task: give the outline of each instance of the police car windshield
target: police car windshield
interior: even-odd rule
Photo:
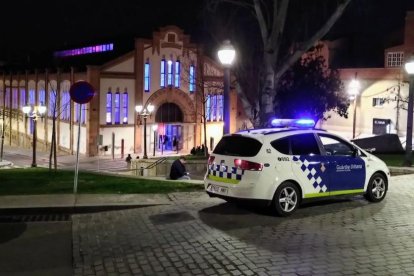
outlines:
[[[262,146],[262,143],[255,139],[247,137],[236,135],[226,136],[222,138],[215,148],[213,152],[215,154],[235,156],[239,156],[252,157],[256,155],[260,150]]]

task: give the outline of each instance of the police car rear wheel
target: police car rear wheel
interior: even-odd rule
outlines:
[[[288,216],[292,214],[297,208],[299,203],[298,190],[297,186],[293,183],[289,182],[284,182],[286,183],[281,184],[276,191],[274,198],[274,205],[276,212],[279,216]]]
[[[366,199],[372,202],[377,202],[382,201],[385,197],[387,190],[387,181],[385,177],[381,174],[380,173],[376,173],[371,177],[369,182],[368,185],[367,190],[365,194]]]

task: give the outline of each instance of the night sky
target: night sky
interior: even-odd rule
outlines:
[[[193,41],[212,45],[212,38],[208,34],[201,10],[203,4],[202,0],[149,1],[133,0],[124,0],[112,1],[106,0],[36,1],[30,0],[21,1],[16,0],[2,3],[2,10],[0,18],[0,61],[5,62],[27,60],[30,56],[57,50],[68,49],[98,43],[110,42],[114,40],[123,40],[133,43],[133,37],[150,37],[152,32],[162,26],[169,25],[177,25],[193,36]],[[362,52],[373,48],[367,40],[371,39],[380,41],[385,33],[389,33],[401,26],[404,22],[404,15],[407,8],[414,9],[414,0],[354,0],[352,5],[330,33],[330,37],[350,36],[354,38],[356,48],[360,47]],[[383,47],[385,42],[381,41],[381,45],[376,46]]]

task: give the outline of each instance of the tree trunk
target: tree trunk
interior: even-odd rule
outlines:
[[[53,157],[54,169],[55,170],[57,169],[56,162],[56,119],[54,116],[52,119],[52,132],[51,145],[49,159],[49,170],[52,170],[52,159]]]
[[[261,90],[260,95],[260,124],[262,127],[267,125],[267,119],[274,115],[274,110],[273,106],[275,94],[275,86],[274,79],[275,73],[273,69],[272,62],[271,64],[272,59],[271,55],[267,53],[264,53],[264,76]]]
[[[56,139],[56,117],[53,121],[53,135],[54,133],[53,138],[53,160],[55,172],[57,169],[57,153],[56,148],[57,150]]]

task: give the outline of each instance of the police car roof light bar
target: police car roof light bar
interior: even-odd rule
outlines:
[[[312,119],[274,119],[271,121],[271,125],[274,127],[280,127],[278,128],[285,127],[289,127],[308,128],[313,128],[315,125],[315,121]]]

